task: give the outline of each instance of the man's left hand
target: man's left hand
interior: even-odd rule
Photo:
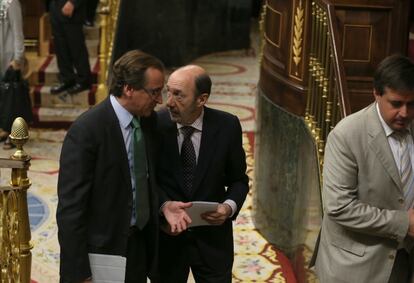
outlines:
[[[74,5],[71,1],[67,1],[63,7],[62,8],[62,14],[67,17],[71,18],[73,14],[74,9]]]
[[[228,204],[224,203],[220,204],[219,204],[216,211],[212,211],[204,213],[201,215],[204,220],[213,225],[220,225],[224,223],[226,219],[228,219],[232,212],[232,208]]]

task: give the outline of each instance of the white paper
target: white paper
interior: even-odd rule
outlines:
[[[213,225],[201,218],[201,214],[211,211],[216,211],[219,203],[215,202],[193,201],[191,207],[186,209],[187,214],[188,214],[192,221],[192,222],[188,227],[202,226],[205,225]]]
[[[92,282],[97,283],[122,283],[125,281],[126,259],[125,257],[112,255],[98,254],[89,253],[89,259],[91,268],[92,276]]]

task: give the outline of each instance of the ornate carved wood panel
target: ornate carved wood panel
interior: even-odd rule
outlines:
[[[260,86],[264,92],[275,102],[282,106],[286,106],[292,112],[299,115],[303,115],[306,100],[307,70],[308,54],[307,49],[309,44],[308,17],[310,0],[266,0],[266,17],[264,25],[264,38],[265,44],[263,52]]]
[[[352,111],[354,112],[364,107],[373,101],[372,88],[372,76],[379,62],[388,55],[395,53],[399,53],[406,54],[407,49],[408,31],[408,11],[409,1],[405,0],[395,1],[356,1],[345,1],[335,1],[338,28],[340,33],[342,52]]]
[[[406,54],[408,37],[409,0],[334,0],[334,4],[337,17],[341,51],[343,58],[352,111],[356,111],[367,105],[373,100],[372,93],[372,76],[378,63],[386,56],[395,53]],[[265,95],[272,99],[276,103],[295,114],[300,115],[304,114],[307,86],[311,20],[309,16],[311,11],[311,0],[267,0],[264,28],[264,44],[259,86]]]

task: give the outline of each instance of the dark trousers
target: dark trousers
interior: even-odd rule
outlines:
[[[404,249],[399,249],[397,252],[395,260],[393,266],[390,278],[388,282],[389,283],[409,283],[410,281],[410,277],[412,272],[411,268],[410,257],[409,253]]]
[[[232,273],[231,267],[227,270],[214,270],[205,264],[202,253],[197,246],[195,240],[190,232],[186,231],[183,235],[172,237],[161,232],[160,239],[160,269],[161,283],[186,283],[188,279],[190,267],[196,283],[231,283]]]
[[[146,230],[141,231],[135,227],[131,227],[130,232],[128,237],[127,254],[126,274],[125,281],[127,283],[147,283],[148,265],[148,257],[146,235]]]
[[[60,76],[60,82],[70,84],[78,83],[84,85],[90,85],[91,81],[91,70],[83,30],[83,23],[79,21],[62,20],[61,12],[54,1],[51,1],[50,6],[50,17],[55,50]]]
[[[94,22],[97,8],[99,1],[100,0],[87,0],[87,8],[86,19],[92,23]]]

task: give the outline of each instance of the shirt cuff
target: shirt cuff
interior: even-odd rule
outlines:
[[[164,206],[165,206],[168,201],[165,201],[161,206],[159,209],[159,213],[161,216],[165,216],[164,215],[162,210]]]
[[[224,201],[224,203],[229,205],[231,207],[232,211],[231,216],[230,214],[229,218],[232,218],[235,213],[237,210],[237,205],[233,200],[229,199],[226,199],[228,200]]]

